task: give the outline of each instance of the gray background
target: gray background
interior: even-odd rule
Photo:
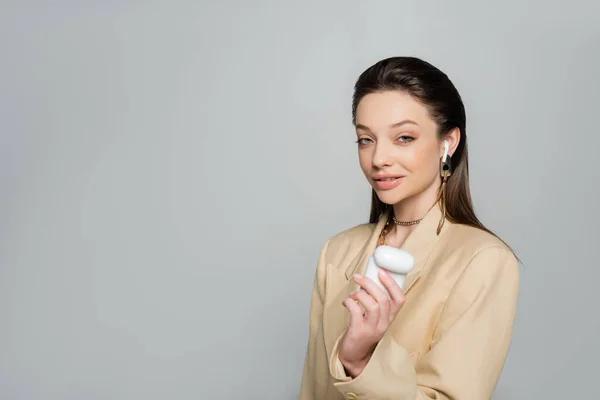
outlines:
[[[294,399],[297,395],[307,337],[310,290],[319,249],[328,236],[367,220],[370,190],[359,169],[350,116],[351,89],[359,73],[379,59],[394,55],[417,55],[446,71],[464,96],[468,114],[473,196],[479,217],[514,247],[523,261],[521,297],[513,344],[495,400],[599,398],[598,371],[600,320],[597,309],[598,223],[598,124],[600,53],[600,6],[598,2],[438,1],[221,2],[39,1],[1,2],[0,16],[0,399]]]

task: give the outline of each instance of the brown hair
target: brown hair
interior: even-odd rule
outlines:
[[[452,222],[471,226],[482,230],[505,242],[482,224],[476,216],[471,199],[469,183],[467,138],[466,131],[466,115],[464,105],[459,93],[446,74],[427,62],[415,57],[392,57],[377,62],[362,73],[355,84],[352,102],[352,122],[356,126],[356,111],[361,98],[370,93],[391,90],[399,90],[408,93],[425,105],[438,127],[438,136],[441,140],[445,135],[455,128],[460,129],[460,142],[451,157],[452,175],[447,181],[445,202],[446,216]],[[372,190],[369,223],[376,223],[386,211],[393,207],[384,203],[379,199],[374,190]]]

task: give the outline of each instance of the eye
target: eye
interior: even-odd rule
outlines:
[[[408,143],[414,140],[414,138],[410,136],[403,135],[398,138],[399,141],[403,143]]]
[[[359,139],[355,141],[360,145],[364,145],[368,143],[373,141],[369,138],[359,138]]]

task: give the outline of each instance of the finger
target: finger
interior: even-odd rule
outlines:
[[[379,305],[380,311],[380,316],[386,319],[387,324],[387,317],[389,313],[390,309],[390,299],[385,291],[377,284],[371,279],[366,277],[359,276],[354,278],[359,285],[371,295]]]
[[[342,303],[348,310],[350,314],[350,326],[355,326],[363,321],[362,311],[358,303],[354,300],[350,298],[346,298]]]
[[[356,292],[356,297],[359,302],[366,311],[366,320],[367,324],[373,328],[378,326],[380,317],[380,309],[379,305],[375,299],[369,294],[365,291],[360,291]]]
[[[388,272],[382,269],[381,280],[382,283],[387,290],[390,295],[391,302],[390,311],[390,315],[393,319],[398,312],[402,307],[405,301],[405,297],[404,293],[402,289]]]
[[[361,309],[361,315],[364,316],[366,315],[366,311],[360,303],[356,295],[356,294],[360,291],[364,291],[364,289],[360,288],[359,291],[354,292],[353,292],[348,296],[356,302]]]

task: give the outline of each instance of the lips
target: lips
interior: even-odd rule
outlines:
[[[392,176],[386,175],[388,176],[374,176],[374,183],[377,188],[381,190],[389,190],[394,188],[401,184],[405,176]]]

